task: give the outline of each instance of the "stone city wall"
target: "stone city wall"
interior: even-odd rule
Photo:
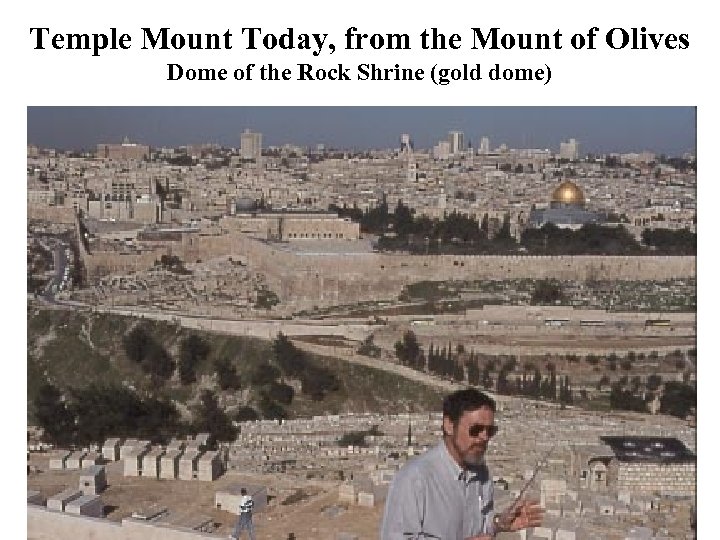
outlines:
[[[194,262],[198,260],[205,260],[221,256],[242,256],[251,251],[259,258],[265,246],[259,243],[250,241],[242,234],[203,235],[195,233],[183,234],[181,241],[168,241],[154,245],[150,242],[143,243],[144,252],[128,253],[105,251],[81,252],[88,277],[100,277],[111,274],[118,274],[142,271],[151,268],[162,255],[174,255],[186,262]]]
[[[591,256],[563,257],[477,256],[472,257],[436,256],[432,257],[401,255],[369,254],[335,255],[295,255],[264,246],[265,250],[249,249],[245,252],[250,260],[250,267],[266,274],[269,283],[277,282],[276,292],[282,300],[294,299],[297,304],[316,305],[350,304],[362,300],[380,300],[397,298],[404,286],[417,281],[474,280],[484,279],[553,278],[567,280],[605,279],[612,280],[660,280],[695,276],[695,257],[595,257]]]
[[[670,494],[677,495],[694,496],[696,487],[696,463],[688,463],[657,464],[635,463],[623,463],[618,467],[617,489],[636,492]]]
[[[418,256],[370,253],[346,254],[299,254],[251,239],[237,232],[211,236],[192,234],[183,235],[183,241],[169,243],[155,251],[136,254],[96,253],[85,256],[85,266],[90,277],[147,269],[164,253],[176,255],[185,261],[192,262],[226,255],[246,259],[251,269],[265,274],[271,289],[285,302],[291,299],[296,306],[322,306],[355,303],[362,300],[396,299],[404,286],[417,281],[472,280],[486,279],[553,278],[564,280],[604,279],[609,280],[660,280],[696,276],[696,258],[656,256],[639,257],[565,256]]]

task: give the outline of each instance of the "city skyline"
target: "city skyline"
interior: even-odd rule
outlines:
[[[461,131],[474,148],[479,148],[481,137],[489,137],[492,149],[504,143],[510,148],[546,148],[557,151],[561,142],[571,138],[578,139],[581,154],[648,151],[675,156],[696,152],[696,112],[695,107],[154,107],[27,107],[27,142],[38,146],[65,150],[94,149],[96,144],[120,142],[126,137],[133,142],[155,146],[175,147],[190,144],[212,143],[239,148],[241,134],[246,128],[263,134],[263,146],[294,144],[311,147],[321,143],[329,147],[346,149],[399,148],[401,134],[409,133],[416,148],[430,148],[453,131]]]

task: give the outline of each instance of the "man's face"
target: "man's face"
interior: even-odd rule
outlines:
[[[443,424],[444,430],[447,435],[445,438],[449,452],[460,466],[477,466],[481,464],[491,437],[491,429],[494,424],[494,412],[489,408],[484,407],[463,413],[455,426],[448,417],[443,417]]]

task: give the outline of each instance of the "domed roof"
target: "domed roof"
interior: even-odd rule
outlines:
[[[581,189],[572,181],[565,181],[556,187],[552,194],[551,201],[553,203],[557,203],[577,205],[585,205],[585,200],[584,195]]]

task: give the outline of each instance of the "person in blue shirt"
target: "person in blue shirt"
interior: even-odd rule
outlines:
[[[484,540],[493,538],[499,531],[512,531],[539,526],[542,521],[542,510],[537,502],[520,501],[509,510],[496,517],[492,479],[484,459],[490,441],[498,429],[494,421],[496,407],[493,399],[473,388],[453,392],[445,398],[443,405],[443,441],[422,456],[408,462],[397,474],[388,493],[381,529],[381,540],[416,540],[430,538],[446,540]]]

